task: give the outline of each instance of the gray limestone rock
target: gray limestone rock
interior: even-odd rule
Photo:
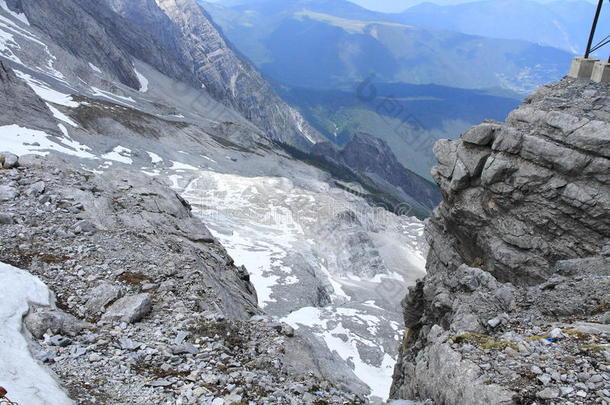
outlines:
[[[107,310],[102,317],[103,320],[114,321],[118,321],[130,323],[134,323],[140,321],[152,308],[152,306],[149,294],[143,293],[145,294],[129,295],[118,300],[108,307]]]
[[[70,315],[55,309],[42,308],[40,309],[31,311],[24,319],[25,324],[27,328],[33,336],[40,339],[48,330],[55,334],[74,336],[78,334],[86,325],[85,323]]]
[[[121,293],[121,289],[119,286],[106,282],[104,282],[96,287],[89,293],[90,297],[88,301],[86,302],[85,307],[88,312],[93,314],[105,310],[106,306],[113,302],[120,297]]]
[[[14,154],[7,152],[0,152],[0,163],[2,168],[5,169],[10,169],[14,168],[18,166],[18,156]]]
[[[485,123],[479,125],[472,128],[462,135],[463,141],[472,144],[476,145],[485,146],[489,145],[494,139],[494,135],[496,131],[500,128],[500,125],[489,123]]]
[[[15,199],[18,196],[19,192],[15,187],[7,185],[0,185],[0,201],[11,201]]]
[[[394,375],[391,399],[430,399],[437,403],[468,405],[481,403],[510,404],[531,400],[556,401],[563,395],[600,401],[590,374],[569,392],[564,390],[566,383],[576,383],[576,375],[590,364],[605,360],[602,354],[583,353],[583,345],[575,336],[588,341],[592,348],[607,340],[607,303],[610,299],[607,282],[610,271],[607,249],[610,232],[610,184],[609,135],[610,105],[595,105],[597,94],[607,94],[607,85],[565,80],[542,89],[530,97],[525,105],[511,113],[506,123],[485,123],[467,131],[459,141],[439,141],[434,148],[440,164],[432,171],[445,197],[425,228],[430,247],[426,277],[410,290],[403,304],[407,330]],[[536,371],[524,380],[512,370]],[[539,360],[534,369],[526,356],[534,352]],[[576,366],[565,362],[577,353]],[[594,120],[590,112],[594,107],[599,111]],[[585,320],[574,324],[574,318]]]

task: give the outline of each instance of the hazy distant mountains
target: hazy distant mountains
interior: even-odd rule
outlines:
[[[408,24],[417,24],[422,26],[459,31],[464,33],[496,38],[519,39],[556,47],[578,54],[583,54],[594,13],[595,5],[588,1],[582,0],[555,1],[545,4],[530,0],[488,0],[449,6],[443,6],[430,3],[421,4],[409,9],[398,17],[399,21]],[[600,22],[599,34],[610,34],[610,10],[605,10]]]
[[[558,79],[565,73],[572,55],[566,51],[525,41],[482,37],[449,30],[440,22],[433,27],[421,27],[434,19],[434,6],[426,5],[420,11],[428,20],[415,14],[386,14],[369,11],[344,0],[275,0],[241,1],[229,0],[221,3],[204,5],[213,18],[222,28],[230,40],[267,75],[278,81],[294,86],[325,88],[338,88],[365,78],[374,73],[381,81],[420,84],[432,83],[461,88],[484,88],[499,87],[525,93],[541,84]],[[491,21],[497,19],[493,14],[483,19]]]
[[[386,141],[404,166],[429,179],[429,170],[434,161],[430,147],[437,138],[456,138],[461,132],[485,119],[503,119],[520,101],[521,95],[564,76],[574,53],[582,55],[595,7],[589,0],[564,0],[545,2],[538,0],[491,0],[470,2],[450,1],[427,2],[393,14],[372,11],[347,0],[221,0],[212,4],[199,0],[240,53],[252,61],[275,86],[283,97],[300,110],[314,127],[339,146],[344,145],[358,132],[370,133]],[[373,82],[377,95],[371,100],[362,100],[357,91],[359,84]],[[604,14],[599,33],[610,33],[610,19]],[[407,6],[422,2],[402,1]]]
[[[467,130],[472,124],[488,119],[503,120],[507,115],[521,101],[507,95],[495,95],[482,91],[452,88],[435,85],[421,85],[376,83],[368,81],[349,90],[328,90],[297,88],[282,86],[279,91],[286,101],[298,108],[309,122],[320,132],[342,147],[356,134],[362,132],[373,134],[387,142],[400,162],[406,167],[429,179],[429,170],[436,162],[431,151],[435,141],[441,138],[454,137]]]

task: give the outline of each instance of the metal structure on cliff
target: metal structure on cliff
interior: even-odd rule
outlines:
[[[600,49],[604,46],[610,43],[610,35],[608,35],[595,45],[593,43],[599,20],[604,1],[605,0],[599,0],[589,37],[585,54],[584,58],[588,58],[592,53]],[[610,64],[610,56],[608,61]]]

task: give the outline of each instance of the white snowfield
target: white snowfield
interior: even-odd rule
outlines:
[[[358,198],[352,201],[341,190],[329,188],[328,184],[312,180],[306,185],[299,185],[285,177],[250,177],[199,170],[187,175],[180,173],[170,176],[174,186],[193,206],[195,214],[200,216],[238,264],[246,266],[257,292],[260,306],[295,328],[318,337],[350,367],[356,376],[371,388],[372,395],[384,399],[389,395],[395,358],[384,349],[395,351],[402,338],[400,302],[409,283],[424,275],[423,223],[415,218],[399,217],[387,212],[376,212]],[[371,219],[371,225],[364,224],[354,229],[339,229],[329,234],[324,231],[326,224],[333,224],[337,214],[346,210],[355,211],[361,220]],[[315,286],[307,275],[315,268],[317,279],[326,285],[332,302],[322,307],[315,307],[308,304],[298,306],[298,300],[315,294]],[[365,233],[374,245],[374,249],[361,251],[358,246],[351,246],[350,234]],[[383,261],[377,274],[369,274],[357,267],[365,267]],[[351,258],[361,254],[365,256],[359,264],[349,265]]]
[[[30,305],[50,306],[50,292],[41,280],[24,271],[0,262],[0,385],[8,391],[7,398],[22,405],[67,405],[73,403],[62,390],[57,382],[46,368],[33,359],[28,346],[28,342],[23,333],[22,317],[28,312]]]
[[[90,148],[71,139],[67,135],[67,131],[64,126],[60,124],[60,128],[64,134],[65,138],[59,138],[53,137],[42,131],[21,127],[15,124],[6,126],[0,126],[0,141],[1,149],[18,155],[31,154],[46,155],[52,151],[59,152],[83,158],[96,158],[96,156],[90,153]]]

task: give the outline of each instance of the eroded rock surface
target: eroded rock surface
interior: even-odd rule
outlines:
[[[426,278],[411,289],[403,303],[407,330],[394,378],[392,397],[403,399],[430,399],[440,404],[581,403],[606,403],[610,402],[610,329],[605,325],[610,304],[610,258],[608,254],[610,239],[610,86],[565,79],[558,83],[541,88],[510,115],[505,123],[486,122],[470,130],[457,141],[441,141],[434,147],[440,164],[433,169],[433,176],[442,189],[444,201],[436,210],[425,231],[431,247],[428,258]]]
[[[288,326],[263,316],[247,271],[237,266],[200,220],[192,216],[189,204],[171,189],[157,180],[135,171],[113,170],[100,174],[86,171],[55,156],[19,156],[17,167],[0,170],[0,187],[9,187],[15,191],[12,199],[0,202],[0,261],[27,270],[41,279],[55,294],[57,307],[33,307],[25,318],[25,327],[32,334],[34,357],[51,367],[74,403],[132,404],[155,403],[211,404],[266,403],[274,404],[297,403],[364,403],[361,398],[329,383],[312,366],[316,360],[309,345]]]

